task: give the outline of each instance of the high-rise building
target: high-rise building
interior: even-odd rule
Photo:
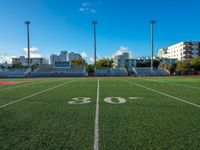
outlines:
[[[30,65],[35,65],[33,64],[41,65],[45,65],[49,64],[49,60],[46,59],[41,57],[42,58],[30,58]],[[28,58],[24,57],[26,56],[21,56],[18,58],[12,58],[12,62],[13,64],[16,63],[20,63],[24,66],[28,66]]]
[[[136,59],[132,59],[129,57],[129,53],[127,52],[125,52],[121,55],[116,55],[114,58],[114,63],[113,64],[115,68],[117,67],[122,68],[120,67],[124,68],[122,67],[128,67],[130,70],[131,68],[136,66]]]
[[[72,60],[77,59],[82,59],[81,55],[73,52],[68,53],[68,51],[61,51],[61,54],[59,55],[52,54],[50,57],[50,64],[54,66],[56,68],[69,68]]]
[[[69,54],[69,58],[70,62],[72,60],[82,59],[82,56],[80,54],[72,52],[70,52]]]
[[[170,46],[167,48],[163,48],[159,50],[158,55],[159,58],[172,58],[180,60],[187,60],[200,56],[200,42],[180,42],[180,43]]]

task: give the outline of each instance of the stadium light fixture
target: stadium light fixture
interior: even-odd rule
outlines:
[[[154,26],[156,23],[156,21],[155,20],[151,20],[150,22],[151,26],[151,70],[153,70],[153,62],[154,48]]]
[[[96,58],[97,60],[96,53],[96,29],[97,21],[95,20],[93,20],[92,23],[94,27],[94,68],[96,68]]]
[[[28,66],[30,69],[30,37],[29,33],[30,35],[29,30],[30,21],[25,21],[25,23],[27,26],[27,42],[28,56]]]

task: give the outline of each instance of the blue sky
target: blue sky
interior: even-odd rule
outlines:
[[[33,46],[34,54],[39,56],[41,55],[48,58],[51,53],[59,54],[61,50],[66,50],[73,51],[87,55],[88,59],[93,55],[93,30],[91,22],[94,18],[98,21],[97,30],[97,51],[98,57],[106,57],[111,56],[121,49],[129,50],[133,52],[134,56],[146,56],[150,55],[150,27],[149,20],[154,19],[158,21],[155,27],[155,54],[157,54],[158,49],[178,42],[191,40],[196,41],[200,41],[200,12],[199,8],[200,4],[200,0],[0,0],[0,61],[6,60],[13,56],[18,56],[26,54],[23,49],[26,47],[26,27],[23,22],[30,19],[31,23],[30,32],[31,30],[31,48]]]

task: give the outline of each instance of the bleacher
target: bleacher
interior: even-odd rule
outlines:
[[[5,69],[0,71],[0,77],[5,78],[10,78],[21,77],[25,77],[31,70],[27,68],[21,68],[23,69],[19,68],[21,69]]]
[[[154,70],[154,71],[157,75],[158,76],[167,76],[171,74],[166,70],[162,69],[157,69],[159,70]]]
[[[63,77],[76,76],[74,77],[82,76],[86,76],[86,74],[85,67],[83,66],[72,66],[69,68],[55,68],[52,66],[40,66],[29,75],[31,77]]]
[[[101,69],[96,69],[94,73],[95,76],[128,76],[128,73],[125,68],[113,69],[115,68],[99,68]]]
[[[133,68],[133,72],[134,71],[136,76],[167,76],[171,74],[166,70],[158,68],[154,68],[152,71],[151,68]]]
[[[110,72],[110,69],[108,68],[102,68],[98,69],[95,69],[94,74],[94,76],[109,76]]]
[[[128,73],[126,69],[125,68],[113,69],[113,68],[110,70],[111,76],[128,76]]]

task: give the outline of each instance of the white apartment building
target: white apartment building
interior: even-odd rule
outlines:
[[[181,60],[187,60],[200,56],[200,42],[180,42],[180,43],[170,46],[167,48],[163,48],[159,50],[158,55],[159,58],[171,58]]]
[[[30,58],[30,64],[33,65],[35,64],[40,65],[44,65],[49,64],[49,61],[47,59],[40,57],[42,58]],[[20,63],[24,66],[28,66],[28,58],[24,57],[26,56],[21,56],[18,58],[12,58],[12,63]]]
[[[166,48],[163,48],[159,49],[158,53],[158,57],[161,58],[168,58],[169,57],[168,54],[168,49]]]
[[[119,68],[123,67],[121,68],[128,66],[129,69],[131,69],[131,68],[136,66],[136,59],[132,59],[129,57],[129,53],[128,52],[124,52],[122,55],[118,55],[114,57],[114,61],[113,65],[115,68],[119,67]]]

